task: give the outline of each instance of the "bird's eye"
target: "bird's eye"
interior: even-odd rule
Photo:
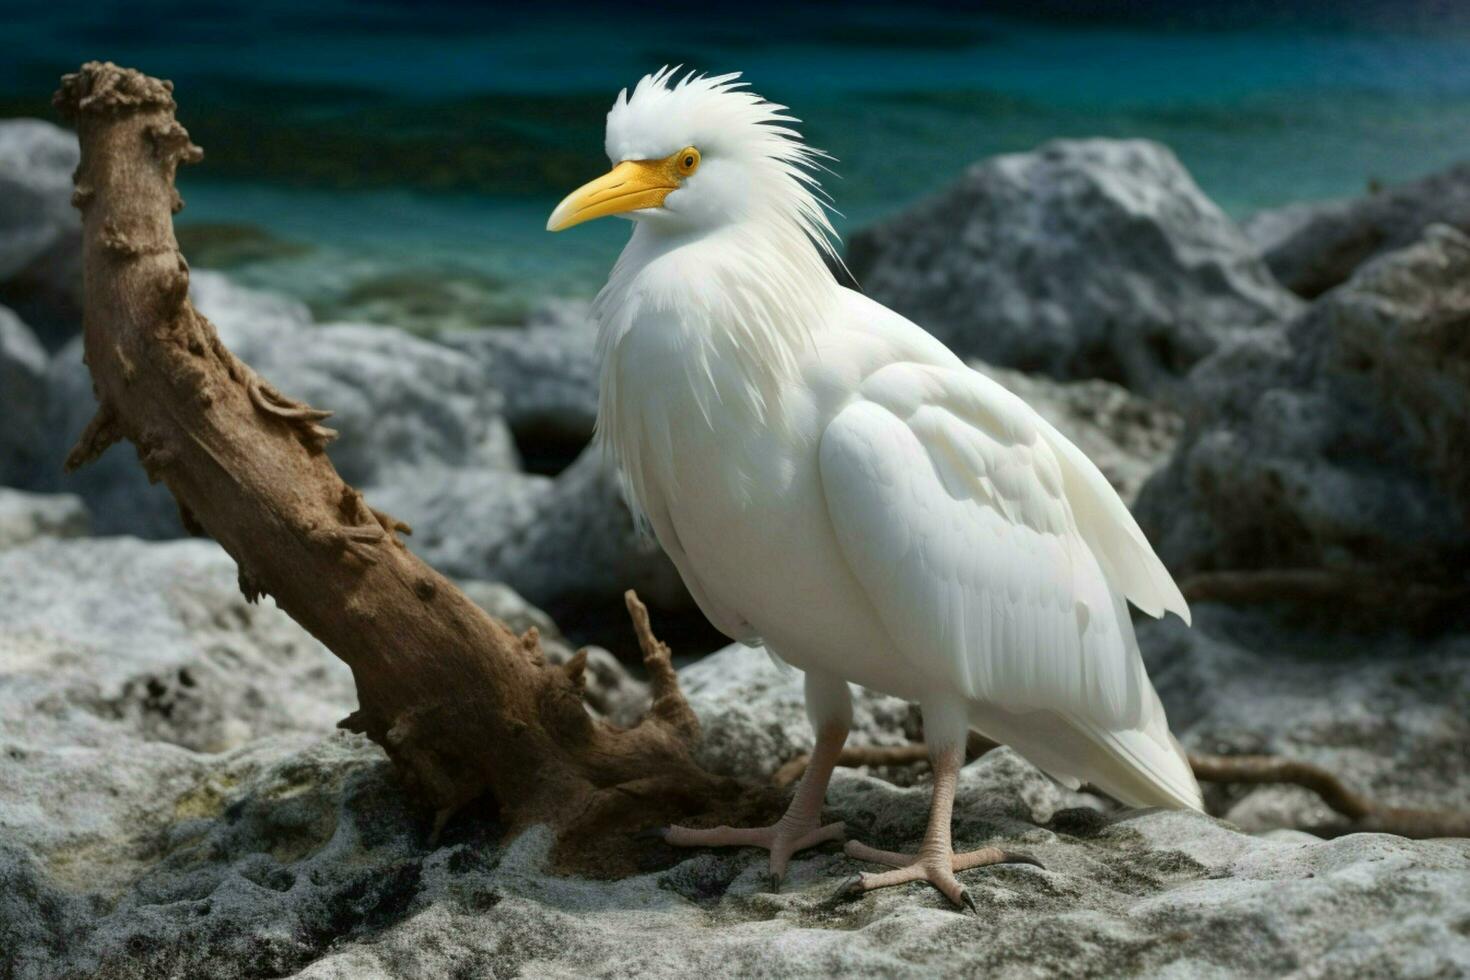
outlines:
[[[677,156],[676,165],[679,173],[684,176],[692,175],[698,167],[700,162],[700,152],[695,148],[691,146],[681,151]]]

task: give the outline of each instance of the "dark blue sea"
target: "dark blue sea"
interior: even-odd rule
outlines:
[[[1400,181],[1470,156],[1470,4],[1445,2],[1233,3],[996,3],[974,8],[918,3],[883,5],[523,4],[508,8],[446,3],[350,2],[156,3],[0,3],[0,116],[47,114],[57,75],[86,59],[111,59],[175,80],[182,118],[207,158],[183,176],[182,234],[192,260],[307,299],[320,314],[428,326],[448,322],[514,322],[543,295],[591,295],[628,230],[623,222],[599,222],[553,237],[543,231],[546,214],[565,191],[602,171],[602,119],[617,90],[663,64],[745,73],[757,91],[794,108],[810,141],[834,153],[840,178],[828,182],[847,229],[939,189],[978,157],[1031,148],[1052,137],[1142,136],[1170,144],[1208,194],[1235,216],[1291,201],[1359,193],[1372,181]]]

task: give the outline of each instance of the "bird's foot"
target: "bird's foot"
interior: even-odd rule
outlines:
[[[893,870],[876,873],[861,873],[845,882],[838,894],[843,897],[855,897],[880,888],[923,880],[932,884],[956,905],[977,911],[972,897],[956,876],[958,872],[1000,863],[1025,863],[1040,867],[1041,863],[1028,855],[1009,853],[993,846],[963,853],[933,854],[922,852],[916,855],[880,850],[855,841],[847,841],[843,850],[850,858],[889,866]]]
[[[776,890],[784,875],[791,856],[796,852],[825,842],[843,840],[846,826],[841,822],[821,825],[817,819],[797,821],[784,818],[775,824],[754,828],[733,828],[726,826],[711,828],[690,828],[671,826],[662,830],[662,838],[670,845],[684,847],[715,847],[740,846],[765,848],[770,852],[769,881],[772,890]]]

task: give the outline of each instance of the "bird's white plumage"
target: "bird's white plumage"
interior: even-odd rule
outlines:
[[[969,720],[983,731],[1003,724],[1011,741],[1055,739],[1056,728],[1143,758],[1131,759],[1170,801],[1194,806],[1193,780],[1178,754],[1133,638],[1122,590],[1105,572],[1076,517],[1107,511],[1087,481],[1067,482],[1064,463],[1026,405],[994,382],[970,369],[901,363],[878,370],[823,431],[819,469],[839,546],[902,657],[973,706]],[[1128,568],[1158,561],[1150,551],[1121,561]],[[1154,802],[1158,794],[1123,791],[1115,781],[1114,790],[1137,801]],[[1051,763],[1070,782],[1082,778],[1065,762]],[[995,723],[986,711],[1001,707],[1010,720]]]
[[[627,492],[715,625],[736,639],[767,644],[813,676],[852,681],[921,702],[931,740],[958,737],[970,726],[1009,744],[1059,779],[1094,783],[1129,803],[1199,806],[1198,790],[1144,669],[1127,611],[1128,600],[1150,615],[1189,614],[1180,592],[1115,492],[1087,457],[1009,391],[972,370],[916,325],[836,283],[822,258],[828,231],[808,168],[813,159],[778,109],[735,87],[734,78],[674,80],[662,72],[620,99],[609,118],[608,147],[614,162],[699,146],[707,163],[654,214],[643,214],[597,305],[603,366],[599,435],[623,470]]]
[[[1080,536],[1063,492],[1059,464],[1027,417],[997,391],[985,391],[976,372],[896,363],[877,372],[862,385],[859,396],[828,424],[820,445],[820,468],[829,511],[843,553],[897,644],[913,664],[970,700],[1002,701],[1015,709],[1055,708],[1088,713],[1109,726],[1136,726],[1144,714],[1136,675],[1118,643],[1111,593],[1095,558]]]

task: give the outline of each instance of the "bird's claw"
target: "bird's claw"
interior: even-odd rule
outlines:
[[[1043,870],[1047,870],[1045,865],[1035,857],[1029,854],[1014,852],[1006,852],[1004,860],[1000,863],[1024,864],[1033,866]]]
[[[860,873],[849,877],[842,882],[832,896],[834,901],[849,901],[860,897],[866,893]]]
[[[849,858],[888,866],[890,870],[859,876],[845,887],[867,891],[919,881],[928,881],[957,906],[967,907],[978,914],[974,901],[957,877],[958,872],[1012,861],[1040,865],[1036,859],[1024,854],[1010,854],[992,846],[964,853],[950,852],[947,859],[924,854],[922,850],[916,855],[877,849],[856,841],[849,841],[843,849]]]

